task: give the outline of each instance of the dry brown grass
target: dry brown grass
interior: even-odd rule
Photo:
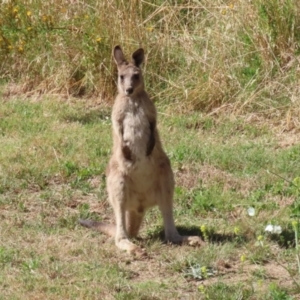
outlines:
[[[143,1],[93,1],[88,4],[80,1],[66,1],[49,3],[24,1],[8,1],[1,6],[0,52],[3,58],[0,68],[3,80],[16,82],[19,87],[10,89],[9,93],[55,93],[80,97],[87,96],[97,96],[110,103],[115,91],[115,71],[111,58],[111,50],[115,44],[121,44],[127,53],[139,46],[145,47],[147,60],[145,67],[148,89],[155,100],[165,103],[172,103],[172,109],[181,112],[195,110],[213,111],[217,108],[225,106],[235,114],[247,111],[258,111],[267,115],[280,112],[283,116],[287,111],[297,116],[299,104],[298,48],[299,40],[299,2],[291,0],[286,2],[257,0],[253,1],[206,1],[191,1],[163,2],[158,0],[153,2]]]

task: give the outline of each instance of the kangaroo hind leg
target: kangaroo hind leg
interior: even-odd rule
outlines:
[[[158,195],[158,205],[163,217],[164,226],[165,234],[165,238],[167,242],[175,243],[186,243],[190,245],[198,245],[203,243],[202,239],[197,236],[181,236],[178,232],[175,226],[174,218],[173,213],[173,204],[174,184],[173,173],[171,169],[170,163],[167,159],[165,162],[161,163],[160,168],[160,181]]]
[[[144,212],[140,212],[142,213],[132,210],[126,212],[126,229],[127,233],[130,238],[134,238],[137,237],[144,215]]]
[[[126,207],[128,199],[128,192],[125,179],[123,176],[116,174],[109,174],[107,182],[108,193],[110,202],[113,208],[115,216],[116,224],[115,243],[117,247],[128,252],[130,254],[137,255],[139,256],[144,254],[144,251],[139,247],[130,241],[129,238],[130,235],[127,233],[126,226]]]

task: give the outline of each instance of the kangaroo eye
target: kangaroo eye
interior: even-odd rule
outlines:
[[[122,81],[124,80],[124,76],[122,75],[120,75],[121,82]]]
[[[139,74],[134,74],[133,76],[135,80],[138,80],[139,78]]]

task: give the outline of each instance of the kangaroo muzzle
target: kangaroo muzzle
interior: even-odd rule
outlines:
[[[132,94],[134,90],[133,87],[130,87],[126,89],[125,92],[126,95],[131,95]]]

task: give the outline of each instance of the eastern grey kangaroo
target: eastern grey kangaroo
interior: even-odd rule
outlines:
[[[115,237],[115,242],[117,247],[130,253],[139,255],[143,254],[143,250],[128,239],[137,236],[146,210],[158,204],[163,217],[166,242],[178,243],[201,244],[201,239],[197,236],[181,236],[176,229],[173,217],[173,202],[174,178],[169,159],[163,149],[157,128],[157,116],[156,109],[145,90],[142,72],[140,67],[144,60],[144,51],[141,47],[133,53],[131,62],[127,61],[120,46],[116,46],[113,51],[113,56],[118,68],[118,94],[115,100],[112,112],[113,138],[113,151],[107,169],[107,189],[110,203],[114,210],[116,225],[108,224],[86,220],[79,220],[81,225],[95,229]]]

